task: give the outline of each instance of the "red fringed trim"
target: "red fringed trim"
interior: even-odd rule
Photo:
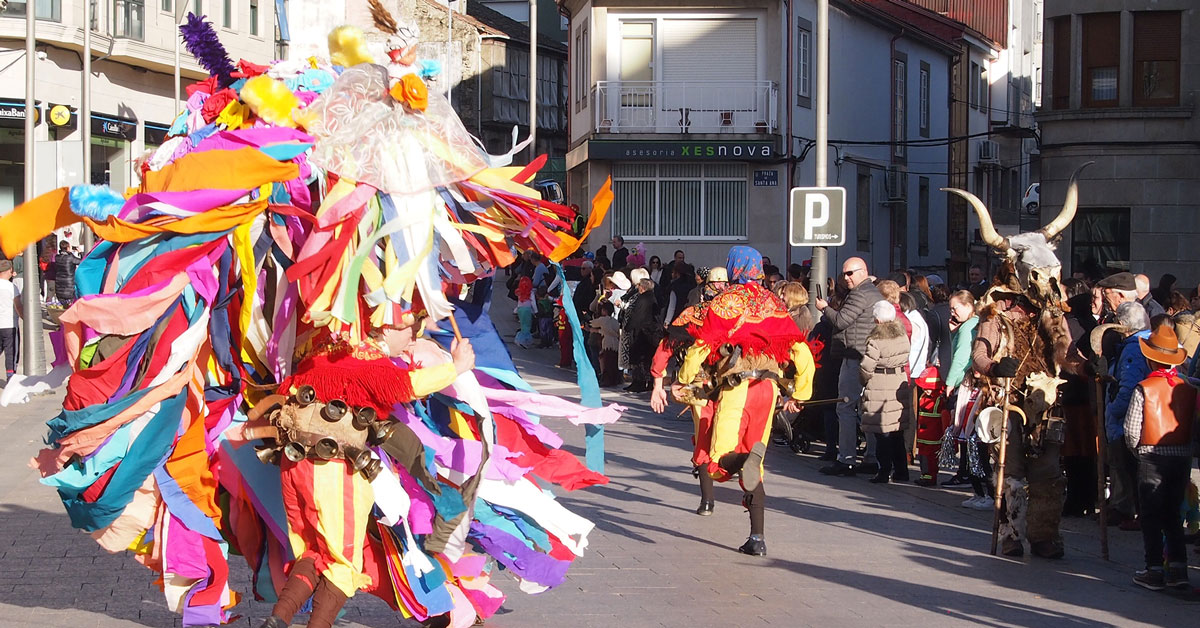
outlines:
[[[290,390],[307,385],[313,387],[319,400],[324,403],[339,398],[352,407],[372,406],[381,417],[388,416],[396,404],[411,401],[415,398],[409,372],[386,358],[362,359],[347,355],[318,354],[308,357],[301,361],[295,373],[280,385],[280,393],[287,394]]]

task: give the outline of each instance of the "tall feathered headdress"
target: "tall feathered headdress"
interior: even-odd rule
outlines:
[[[238,70],[229,57],[211,23],[207,22],[201,17],[189,12],[186,23],[179,27],[186,48],[196,59],[199,64],[212,75],[218,78],[219,86],[223,88],[235,82],[232,74]]]

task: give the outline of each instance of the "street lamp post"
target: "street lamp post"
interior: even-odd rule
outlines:
[[[91,185],[92,156],[91,145],[91,111],[90,107],[91,85],[91,26],[94,8],[92,0],[85,0],[84,41],[84,49],[82,57],[82,79],[79,120],[82,150],[82,169],[83,185]],[[81,241],[85,254],[91,251],[93,243],[93,234],[90,228],[85,224],[81,224]]]
[[[28,376],[38,375],[41,371],[42,321],[36,243],[32,243],[24,250],[24,283],[22,297],[22,343],[21,360],[23,373]],[[35,163],[35,102],[34,95],[36,51],[36,9],[33,1],[26,4],[26,66],[24,138],[24,201],[33,200],[35,193],[34,167]]]
[[[817,59],[816,76],[815,139],[815,187],[827,187],[828,119],[829,57],[829,0],[817,0],[816,27]],[[827,247],[812,247],[812,256],[810,286],[816,287],[827,299],[829,295],[824,294],[828,274]]]
[[[529,0],[529,35],[530,39],[529,84],[529,121],[530,157],[531,161],[537,154],[536,136],[537,132],[537,24],[537,0]]]

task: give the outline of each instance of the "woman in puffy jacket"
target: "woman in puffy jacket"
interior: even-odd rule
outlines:
[[[896,319],[896,308],[888,301],[878,301],[871,310],[877,323],[868,336],[860,368],[860,374],[864,384],[861,404],[862,432],[877,434],[878,473],[869,480],[873,483],[905,482],[909,479],[901,419],[904,412],[904,401],[908,394],[907,372],[910,344],[904,328]]]

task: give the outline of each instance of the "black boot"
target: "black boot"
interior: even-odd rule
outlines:
[[[702,500],[697,510],[695,511],[697,515],[706,516],[712,515],[714,510],[714,501],[708,500]]]
[[[275,616],[271,616],[262,623],[259,628],[288,628],[288,623],[281,619]]]
[[[758,534],[752,534],[744,544],[738,548],[739,553],[756,556],[766,556],[766,547],[764,537]]]

